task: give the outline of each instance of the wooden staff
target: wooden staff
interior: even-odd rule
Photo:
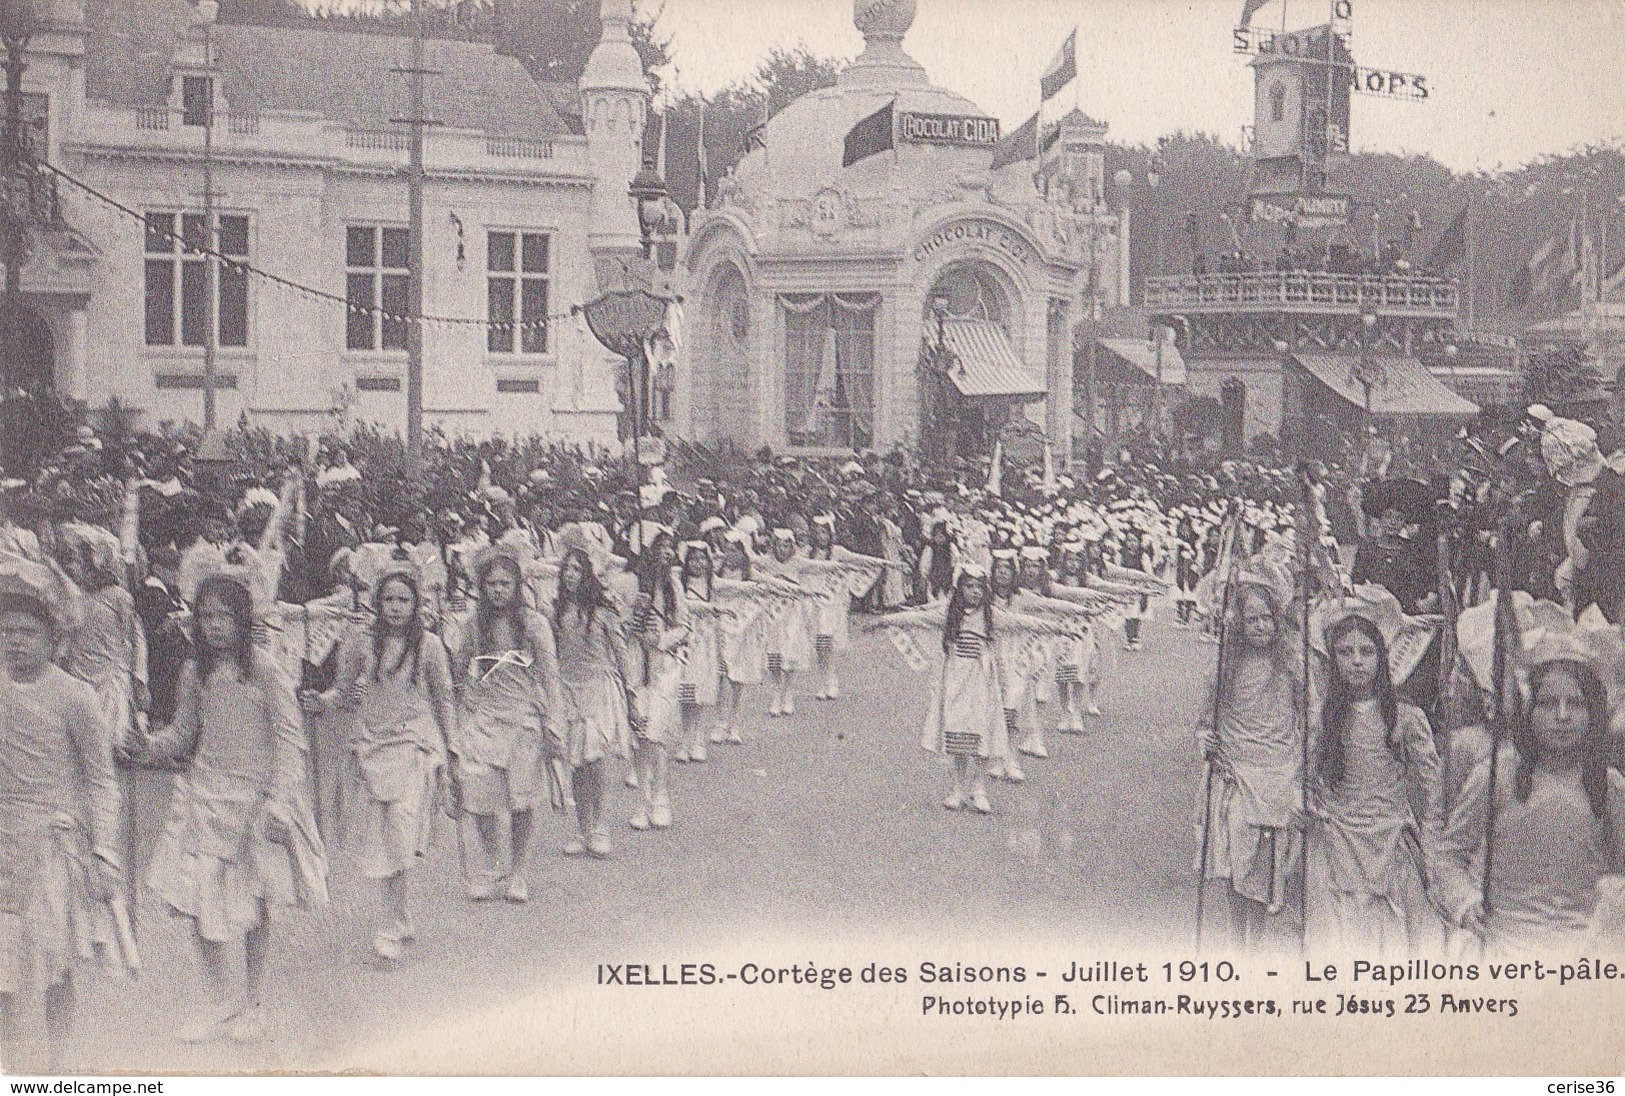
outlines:
[[[1224,682],[1224,664],[1227,647],[1227,631],[1240,555],[1239,538],[1241,527],[1239,500],[1232,499],[1222,527],[1220,552],[1216,564],[1227,569],[1221,591],[1214,692],[1211,713],[1211,725],[1214,736],[1218,734]],[[1205,909],[1206,872],[1211,843],[1213,764],[1211,756],[1205,756],[1202,789],[1202,817],[1196,910],[1195,950],[1201,952]]]
[[[1436,681],[1436,700],[1434,718],[1435,733],[1442,736],[1447,746],[1459,718],[1455,684],[1455,671],[1458,654],[1458,626],[1460,605],[1453,572],[1453,556],[1449,518],[1454,514],[1448,503],[1441,501],[1437,511],[1439,529],[1437,537],[1437,589],[1443,621],[1439,633],[1439,666]]]
[[[1298,561],[1298,594],[1301,635],[1301,664],[1296,699],[1301,755],[1300,802],[1303,829],[1300,841],[1300,946],[1307,953],[1307,903],[1308,881],[1309,793],[1312,767],[1311,744],[1311,708],[1310,685],[1311,663],[1310,624],[1311,593],[1310,584],[1314,549],[1318,539],[1318,519],[1316,515],[1313,482],[1307,468],[1300,468],[1301,497],[1295,526],[1296,553]],[[1279,854],[1277,848],[1272,850],[1272,885],[1274,876],[1273,854]],[[1315,534],[1311,535],[1311,523],[1316,525]]]
[[[1495,547],[1495,608],[1493,634],[1492,681],[1494,697],[1486,807],[1486,822],[1481,891],[1481,908],[1486,929],[1492,912],[1491,881],[1495,840],[1500,746],[1510,731],[1510,707],[1507,694],[1510,683],[1509,646],[1518,642],[1518,625],[1512,601],[1513,574],[1512,531],[1521,519],[1521,497],[1514,501],[1498,532]]]

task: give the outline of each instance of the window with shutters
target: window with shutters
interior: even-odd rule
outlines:
[[[488,351],[493,354],[543,355],[549,353],[550,235],[543,233],[501,230],[487,232],[488,305]]]
[[[346,349],[367,351],[405,351],[408,339],[410,251],[407,228],[370,225],[349,225],[346,232],[345,251],[347,314]]]
[[[150,346],[205,346],[209,330],[208,260],[209,236],[206,215],[200,212],[164,212],[145,214],[145,343]],[[249,221],[246,215],[217,215],[215,249],[222,257],[218,262],[215,291],[217,347],[239,348],[248,346],[248,299]]]

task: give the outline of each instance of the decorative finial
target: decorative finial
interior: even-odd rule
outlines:
[[[869,44],[879,41],[900,42],[912,25],[916,14],[916,0],[854,0],[854,24]]]

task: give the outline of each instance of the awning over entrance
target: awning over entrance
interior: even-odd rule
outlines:
[[[1363,359],[1358,354],[1299,355],[1294,357],[1309,373],[1343,399],[1357,408],[1366,409],[1366,388],[1361,378],[1363,360],[1365,373],[1370,380],[1370,411],[1377,415],[1441,416],[1470,416],[1478,413],[1478,406],[1451,390],[1433,376],[1422,363],[1414,358],[1402,356],[1372,355]]]
[[[1176,344],[1171,340],[1165,340],[1161,346],[1159,367],[1159,351],[1156,343],[1143,339],[1101,338],[1100,345],[1138,370],[1151,380],[1171,385],[1183,385],[1186,381],[1186,366]]]
[[[956,358],[949,375],[954,384],[963,395],[970,397],[1012,396],[1043,397],[1047,391],[1046,379],[1035,375],[1020,359],[1003,330],[997,324],[984,320],[955,319],[944,322],[944,340]]]

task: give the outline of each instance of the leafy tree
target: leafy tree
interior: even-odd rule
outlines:
[[[703,111],[708,193],[715,194],[718,181],[743,158],[750,135],[767,120],[805,94],[834,85],[844,61],[816,55],[801,45],[791,50],[774,49],[748,78],[735,82],[707,99],[689,92],[674,101],[662,117],[670,120],[671,132],[666,141],[666,178],[674,199],[687,212],[700,205],[698,141],[701,115]],[[650,141],[660,140],[659,126],[650,126]]]
[[[600,37],[600,0],[422,0],[427,33],[436,37],[494,42],[501,52],[519,59],[537,82],[576,83]],[[373,0],[358,6],[338,0],[222,0],[219,19],[224,22],[283,26],[324,25],[357,32],[408,35],[415,29],[410,0]],[[658,9],[636,15],[630,31],[648,72],[668,63],[669,42],[657,32]]]
[[[1583,347],[1571,343],[1547,348],[1528,356],[1524,362],[1520,398],[1524,404],[1542,403],[1554,406],[1599,398],[1601,378],[1594,364]]]

